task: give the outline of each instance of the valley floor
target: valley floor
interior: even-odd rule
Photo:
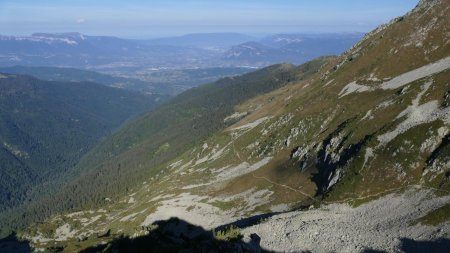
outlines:
[[[418,219],[450,202],[450,196],[437,197],[431,190],[416,188],[409,189],[402,193],[391,194],[379,199],[354,208],[346,204],[334,204],[324,205],[319,208],[302,211],[291,212],[273,216],[261,223],[247,228],[243,231],[246,237],[252,233],[256,233],[262,238],[261,247],[278,252],[297,252],[301,251],[326,252],[408,252],[408,248],[414,248],[416,252],[439,252],[450,245],[450,222],[442,223],[436,226],[429,226],[417,222]],[[426,251],[420,251],[422,241]],[[430,242],[440,239],[434,244]]]

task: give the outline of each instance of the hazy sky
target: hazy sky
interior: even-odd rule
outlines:
[[[34,32],[70,32],[75,31],[90,35],[110,35],[140,38],[203,32],[237,32],[257,34],[262,33],[311,32],[325,32],[360,31],[365,32],[393,18],[404,14],[415,6],[419,0],[228,0],[224,1],[220,0],[105,0],[0,0],[0,34],[30,34]]]

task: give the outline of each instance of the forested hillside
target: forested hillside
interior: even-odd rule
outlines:
[[[152,92],[159,94],[164,93],[154,87],[148,82],[137,79],[119,77],[103,74],[93,71],[73,68],[53,67],[48,67],[16,66],[12,66],[10,67],[0,67],[0,72],[5,73],[24,75],[30,75],[42,80],[68,82],[93,82],[107,86],[130,89],[129,90]]]
[[[5,74],[0,74],[0,212],[23,203],[28,202],[40,194],[34,187],[44,183],[63,177],[72,167],[78,163],[79,159],[103,138],[113,132],[125,122],[143,112],[150,110],[162,102],[158,96],[141,94],[87,82],[72,83],[44,81],[28,76]],[[45,187],[40,187],[38,191],[46,191]]]
[[[213,83],[189,90],[176,97],[169,102],[129,123],[84,156],[78,164],[71,177],[77,178],[66,185],[59,191],[33,203],[28,207],[9,214],[9,220],[3,220],[4,233],[10,227],[20,226],[32,221],[40,220],[57,211],[72,210],[78,208],[101,204],[117,195],[122,195],[137,184],[141,184],[144,180],[159,172],[162,165],[214,133],[230,125],[244,115],[224,121],[225,117],[233,112],[234,106],[252,97],[281,87],[295,80],[301,80],[316,72],[328,58],[322,58],[298,67],[286,64],[273,66],[238,77],[225,78]]]

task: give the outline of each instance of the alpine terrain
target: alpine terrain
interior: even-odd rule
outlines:
[[[229,77],[185,91],[157,108],[130,121],[82,156],[75,166],[73,177],[60,189],[16,212],[2,225],[6,234],[16,229],[15,237],[36,251],[61,252],[447,252],[450,247],[450,41],[450,0],[421,0],[413,10],[374,30],[340,56],[325,56],[300,65],[278,64],[239,76]],[[25,153],[5,142],[4,147],[10,154],[23,157]]]

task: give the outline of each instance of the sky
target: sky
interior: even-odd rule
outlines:
[[[190,33],[235,32],[257,35],[255,34],[316,32],[367,32],[379,25],[405,13],[411,9],[417,4],[418,0],[235,0],[107,0],[0,0],[0,34],[7,35],[25,35],[37,32],[79,32],[89,35],[110,35],[131,38],[147,38],[180,35]]]

